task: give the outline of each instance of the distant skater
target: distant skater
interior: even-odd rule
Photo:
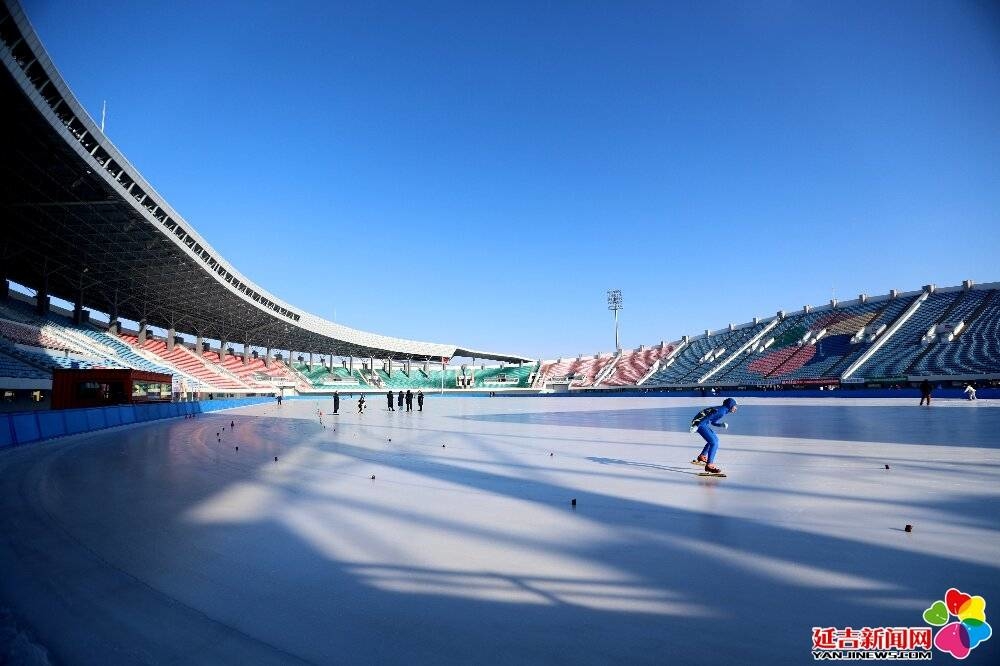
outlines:
[[[340,398],[339,391],[335,391],[333,397],[334,415],[338,415],[340,404]]]
[[[387,393],[387,402],[389,411],[395,411],[394,406],[394,400],[393,391],[390,389]]]
[[[411,390],[407,390],[405,395],[406,411],[411,413],[413,405],[413,395]]]
[[[920,400],[919,406],[924,406],[925,400],[927,406],[931,406],[931,401],[932,387],[930,383],[926,378],[920,384],[921,399]]]
[[[280,407],[282,403],[282,397],[283,396],[279,395],[276,397],[277,401],[277,405]]]
[[[398,393],[398,404],[397,406],[402,410],[404,403],[404,393],[401,389]]]
[[[728,424],[722,421],[725,416],[737,410],[737,401],[732,398],[726,398],[720,407],[709,407],[702,410],[695,416],[691,423],[690,433],[697,432],[706,442],[701,453],[691,463],[699,465],[704,464],[704,471],[711,474],[721,474],[722,470],[713,464],[715,459],[719,444],[718,438],[712,427],[728,428]]]
[[[421,390],[418,390],[417,397],[418,411],[422,411],[423,406],[424,402],[424,395]]]
[[[365,399],[364,394],[361,394],[358,401],[358,412],[359,414],[363,414],[365,407]]]
[[[966,385],[964,392],[968,400],[973,401],[977,399],[975,387],[971,383]]]

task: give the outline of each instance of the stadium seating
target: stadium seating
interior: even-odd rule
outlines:
[[[574,380],[573,385],[580,387],[589,387],[594,386],[596,379],[607,366],[615,361],[615,355],[610,353],[582,359],[579,365],[574,371]]]
[[[0,336],[16,343],[45,348],[56,351],[65,351],[81,353],[81,350],[61,339],[47,333],[37,327],[28,324],[15,322],[5,319],[0,319]]]
[[[51,379],[51,372],[39,368],[15,357],[4,353],[4,349],[0,349],[0,378],[37,379]]]
[[[20,321],[0,319],[0,345],[7,356],[17,358],[22,363],[43,371],[77,368],[85,369],[96,368],[119,368],[128,366],[104,355],[92,353],[57,333],[59,327],[42,322],[47,330],[40,328],[30,316],[17,316]],[[12,314],[9,308],[4,308],[4,314]]]
[[[942,336],[935,341],[927,344],[905,371],[906,375],[937,375],[997,373],[1000,369],[1000,297],[996,290],[967,290],[958,297],[951,311],[941,316],[937,323],[963,322],[964,326],[951,342]],[[858,370],[867,377],[869,363]],[[876,372],[878,366],[873,366]]]
[[[574,369],[579,363],[578,358],[571,358],[569,359],[558,359],[555,361],[543,362],[540,367],[533,384],[533,388],[543,388],[547,382],[553,379],[565,379],[572,376]]]
[[[304,363],[293,363],[292,368],[310,382],[311,386],[321,386],[324,379],[333,378],[327,367],[321,365],[310,369],[309,365]]]
[[[96,350],[103,350],[109,357],[119,362],[122,366],[147,371],[168,374],[174,374],[175,370],[165,365],[157,364],[136,353],[131,347],[114,336],[104,332],[86,328],[79,328],[78,332],[93,341]]]
[[[928,329],[937,323],[953,304],[955,299],[965,295],[960,291],[943,292],[937,291],[929,296],[906,322],[856,373],[857,377],[874,378],[888,378],[905,376],[907,370],[924,349],[921,339]]]
[[[453,389],[459,386],[458,378],[461,372],[457,369],[447,367],[443,374],[439,364],[435,370],[435,365],[431,365],[428,374],[428,383],[425,388],[431,389],[444,387]],[[444,380],[442,384],[442,375]]]
[[[534,387],[543,388],[547,382],[556,381],[568,381],[575,387],[586,387],[593,386],[596,379],[602,370],[615,361],[615,354],[604,354],[596,356],[585,356],[542,363],[533,383]]]
[[[527,388],[530,375],[537,369],[538,364],[527,364],[522,366],[502,366],[477,369],[475,375],[475,387],[491,390],[506,388]]]
[[[673,362],[668,366],[662,367],[647,380],[644,385],[654,386],[664,384],[693,383],[727,358],[766,327],[768,322],[759,322],[752,325],[719,332],[693,340],[673,357]]]
[[[796,313],[788,316],[777,326],[766,334],[764,342],[774,341],[764,351],[753,350],[711,379],[710,383],[726,385],[756,385],[821,379],[829,377],[834,382],[842,371],[872,343],[866,337],[852,342],[858,331],[892,323],[917,297],[907,297],[888,300],[875,300],[827,309]],[[816,342],[814,337],[822,332],[823,336]]]
[[[283,373],[283,378],[295,381],[300,377],[308,382],[307,388],[328,390],[365,388],[370,385],[363,380],[359,370],[355,370],[353,375],[349,369],[341,366],[335,366],[331,369],[321,365],[315,366],[312,370],[306,363],[295,363],[292,367],[294,374],[281,362],[276,361],[272,363],[272,373],[276,369]],[[297,387],[301,388],[298,383]]]
[[[633,350],[622,351],[613,370],[610,375],[600,382],[600,386],[617,387],[635,385],[645,376],[656,361],[666,357],[675,349],[676,343],[655,346]]]
[[[246,391],[249,387],[234,377],[222,372],[216,367],[199,359],[182,345],[176,344],[172,350],[167,350],[165,341],[150,337],[139,347],[137,337],[122,333],[121,338],[127,342],[152,354],[171,366],[184,375],[192,378],[205,386],[218,391]]]
[[[729,358],[772,321],[751,324],[690,340],[645,382],[644,386],[693,385],[713,368],[718,370],[705,381],[710,385],[760,385],[776,383],[835,381],[879,340],[885,342],[852,376],[863,379],[898,379],[911,376],[973,375],[1000,372],[1000,294],[994,285],[933,290],[914,311],[912,316],[893,333],[891,325],[921,296],[913,293],[897,298],[881,298],[790,314],[771,327],[750,351]],[[52,368],[135,368],[185,377],[191,389],[240,392],[274,389],[275,382],[291,382],[300,391],[366,387],[397,390],[431,390],[442,387],[479,389],[542,388],[556,380],[568,382],[573,388],[635,386],[659,360],[665,360],[677,346],[672,344],[594,356],[567,358],[519,366],[510,365],[440,369],[437,365],[425,373],[420,363],[413,363],[409,375],[395,364],[391,375],[383,370],[363,371],[298,364],[291,367],[277,359],[266,368],[262,359],[250,359],[245,365],[241,357],[207,350],[201,359],[182,343],[167,353],[165,341],[150,335],[140,350],[132,333],[117,337],[87,324],[74,324],[63,310],[40,317],[23,299],[0,303],[0,372],[12,377],[47,378]],[[882,331],[886,337],[872,337]]]
[[[254,388],[273,388],[273,381],[278,380],[294,383],[302,388],[308,388],[312,383],[301,381],[298,376],[287,368],[283,362],[275,360],[270,361],[270,367],[266,366],[262,357],[255,358],[251,356],[244,365],[242,355],[227,355],[222,364],[223,368],[241,381]]]
[[[913,301],[912,297],[885,301],[859,303],[828,310],[811,324],[810,329],[814,335],[824,331],[823,338],[805,344],[767,376],[768,380],[777,380],[789,382],[826,378],[837,379],[839,370],[847,367],[846,358],[869,348],[871,341],[863,337],[856,339],[857,332],[882,323],[891,324]]]
[[[413,363],[409,376],[404,372],[402,368],[393,368],[391,376],[385,371],[380,369],[375,372],[380,379],[382,388],[396,390],[401,389],[406,390],[431,389],[440,387],[440,375],[437,379],[438,383],[436,387],[431,378],[430,373],[425,374],[422,368]]]

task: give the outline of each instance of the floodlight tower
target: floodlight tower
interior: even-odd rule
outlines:
[[[608,290],[607,297],[608,309],[614,311],[615,325],[615,345],[616,351],[621,349],[619,342],[618,311],[623,309],[622,300],[622,294],[620,289],[614,289],[612,290]]]

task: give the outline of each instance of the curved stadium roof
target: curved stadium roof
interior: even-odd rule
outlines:
[[[453,345],[408,340],[357,330],[322,319],[271,294],[235,269],[155,190],[104,135],[59,75],[20,6],[12,0],[0,4],[0,96],[8,113],[0,125],[0,199],[4,232],[0,240],[0,276],[58,297],[117,316],[207,337],[273,348],[347,356],[410,359],[463,356],[514,362],[531,360],[521,356],[472,350]]]

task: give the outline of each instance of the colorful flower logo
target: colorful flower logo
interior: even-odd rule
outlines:
[[[958,659],[965,659],[975,647],[992,636],[991,626],[986,622],[985,609],[986,603],[983,597],[965,594],[955,588],[950,588],[946,593],[944,601],[935,601],[923,614],[923,619],[930,625],[940,627],[934,639],[934,645],[940,650],[949,654]],[[953,615],[958,621],[949,621]]]

